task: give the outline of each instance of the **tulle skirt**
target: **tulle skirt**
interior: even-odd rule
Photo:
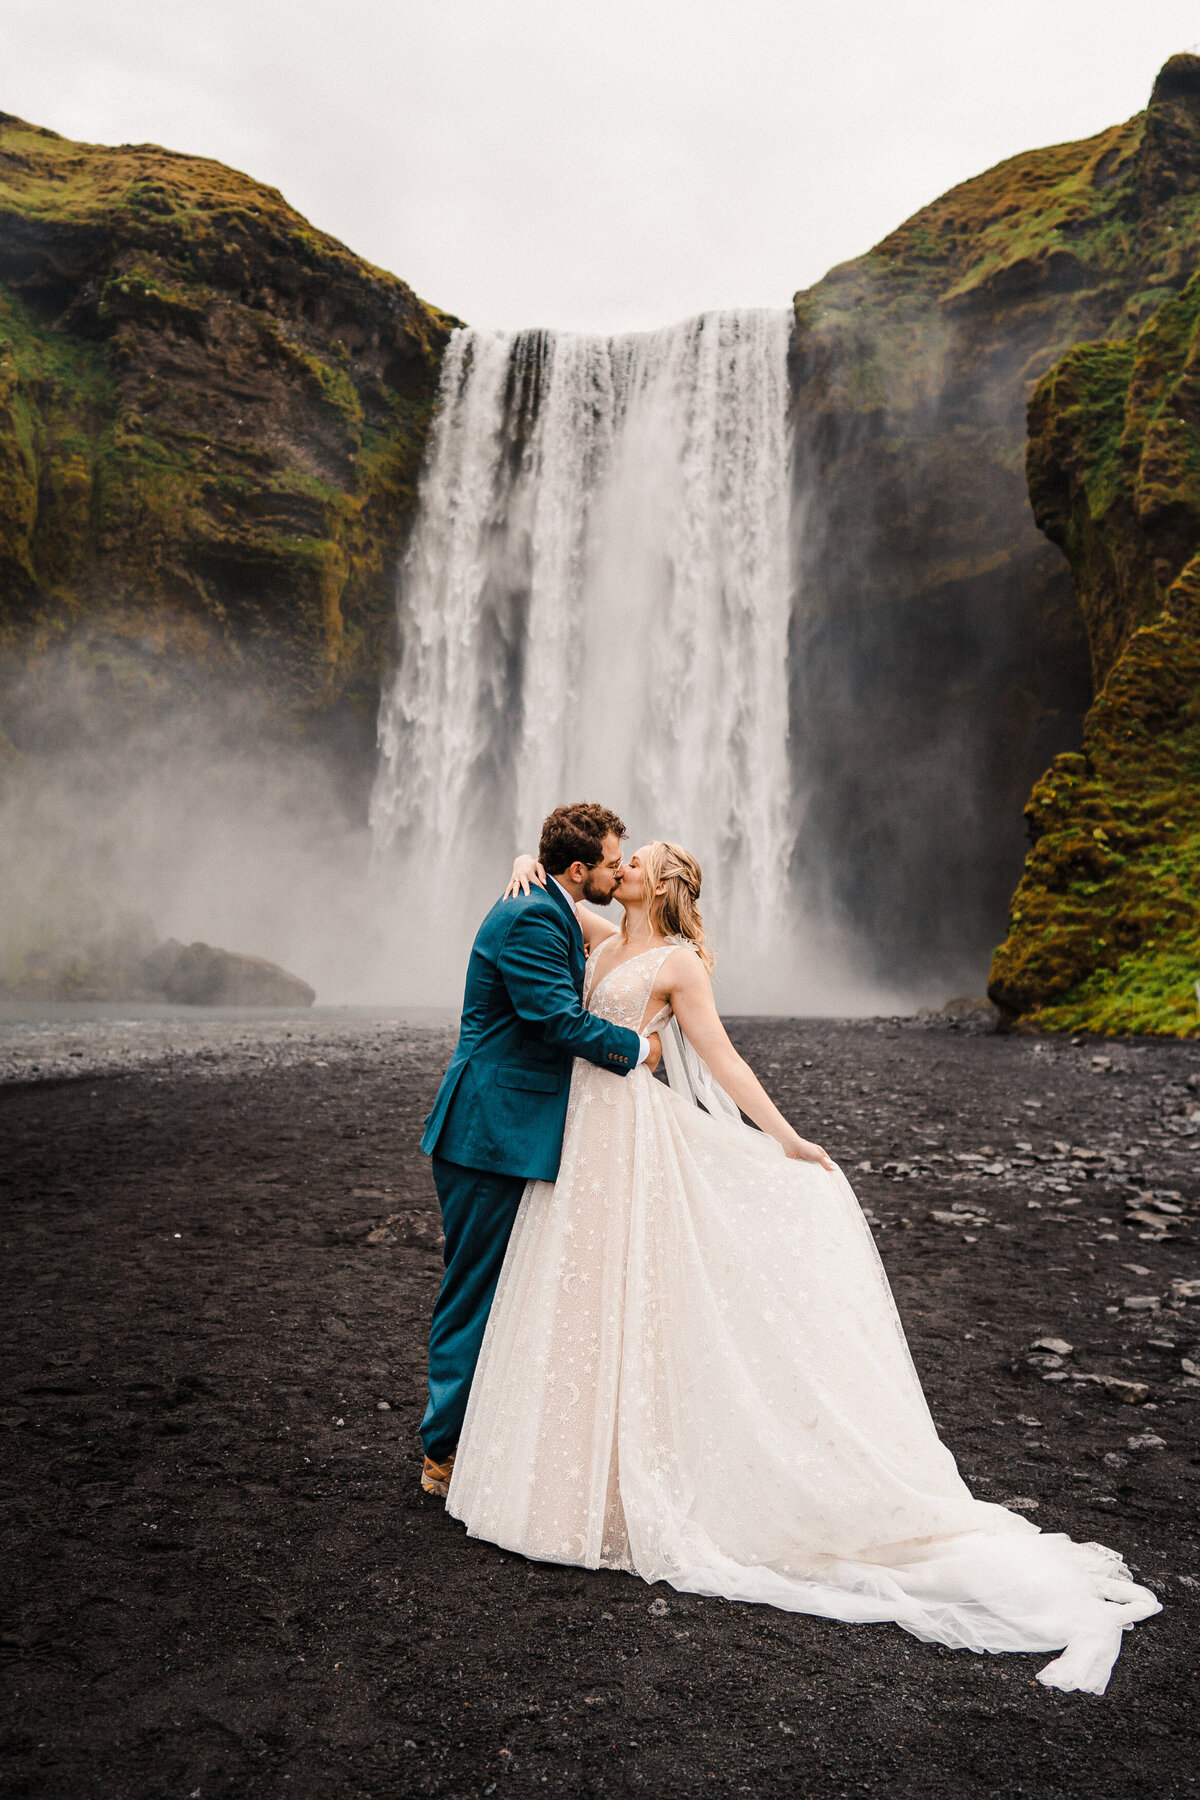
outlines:
[[[1038,1678],[1047,1685],[1103,1693],[1125,1629],[1161,1609],[1109,1548],[1039,1531],[1027,1518],[973,1497],[936,1433],[870,1230],[844,1175],[788,1160],[774,1141],[734,1120],[711,1117],[641,1071],[622,1079],[577,1061],[558,1182],[526,1188],[478,1364],[447,1504],[472,1534],[535,1559],[626,1570],[654,1583],[854,1622],[892,1621],[919,1638],[973,1651],[1063,1652]]]

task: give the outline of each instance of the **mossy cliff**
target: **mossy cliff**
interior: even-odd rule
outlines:
[[[1060,755],[1035,787],[1025,813],[1033,846],[1012,905],[1008,937],[994,958],[990,994],[1008,1015],[1052,1029],[1200,1034],[1200,713],[1200,275],[1129,341],[1093,343],[1072,350],[1037,386],[1029,410],[1028,483],[1038,523],[1068,556],[1086,622],[1099,692],[1085,723],[1082,753]]]
[[[1021,154],[945,194],[864,255],[797,297],[793,380],[800,434],[799,482],[808,507],[800,560],[803,597],[795,706],[823,751],[805,835],[830,840],[842,907],[896,968],[939,963],[948,944],[966,941],[975,959],[991,954],[1022,864],[1021,809],[1033,781],[1057,751],[1075,747],[1094,688],[1088,638],[1063,553],[1036,530],[1025,485],[1026,408],[1035,385],[1073,345],[1099,337],[1126,343],[1192,276],[1200,246],[1200,58],[1180,55],[1165,65],[1146,112],[1087,140]],[[1104,632],[1088,618],[1093,647]]]
[[[62,672],[61,656],[106,683],[115,708],[208,671],[256,686],[279,716],[304,723],[357,714],[369,736],[392,621],[392,572],[409,514],[450,320],[422,302],[398,279],[365,263],[291,210],[278,193],[216,163],[148,146],[82,145],[0,114],[0,666],[8,693],[7,730],[21,741],[21,701],[42,671]]]

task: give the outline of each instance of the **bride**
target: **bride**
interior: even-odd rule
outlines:
[[[621,930],[580,908],[588,951],[584,1004],[601,1018],[662,1037],[669,1087],[642,1068],[623,1079],[576,1060],[558,1181],[528,1183],[509,1245],[472,1387],[446,1507],[472,1534],[534,1559],[625,1571],[678,1588],[849,1621],[893,1621],[922,1640],[978,1651],[1062,1651],[1037,1677],[1045,1686],[1104,1693],[1125,1629],[1161,1609],[1109,1548],[1041,1532],[1023,1517],[971,1496],[931,1419],[871,1233],[846,1178],[819,1147],[797,1137],[728,1040],[713,1002],[696,861],[678,846],[655,841],[632,856],[614,896],[626,909]],[[518,858],[513,881],[525,884],[534,864]]]

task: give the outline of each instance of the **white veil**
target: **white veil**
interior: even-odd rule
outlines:
[[[684,1036],[676,1019],[672,1016],[664,1026],[651,1028],[657,1030],[662,1044],[662,1064],[672,1091],[714,1115],[740,1119],[739,1110],[733,1100],[715,1081],[708,1067]]]

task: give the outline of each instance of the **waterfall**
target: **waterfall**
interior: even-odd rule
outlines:
[[[546,332],[455,331],[448,348],[417,518],[399,581],[399,665],[382,705],[372,827],[377,853],[396,857],[419,942],[452,944],[450,981],[422,955],[409,968],[415,998],[448,998],[472,931],[518,848],[536,849],[540,819],[560,801],[595,799],[619,811],[630,827],[629,849],[653,836],[677,840],[697,854],[704,872],[703,904],[726,1008],[778,1010],[796,1001],[781,973],[798,935],[788,881],[796,828],[788,718],[788,648],[791,605],[787,356],[791,315],[782,311],[715,312],[659,332],[609,338]]]

